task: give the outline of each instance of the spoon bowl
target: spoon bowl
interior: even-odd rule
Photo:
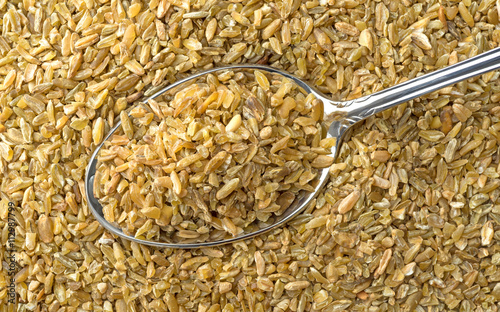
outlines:
[[[416,78],[402,82],[395,86],[370,95],[353,100],[342,102],[334,101],[307,83],[291,74],[269,66],[254,64],[246,64],[213,68],[195,74],[165,87],[143,100],[143,102],[157,98],[186,84],[192,83],[202,76],[221,71],[233,70],[258,70],[271,74],[277,74],[291,80],[306,92],[312,94],[323,103],[325,120],[331,122],[323,138],[336,138],[335,144],[331,150],[331,156],[337,157],[341,144],[351,128],[357,123],[375,114],[421,96],[466,79],[500,68],[500,48],[496,48],[464,61]],[[226,238],[220,237],[201,242],[193,240],[178,243],[169,241],[151,241],[135,237],[127,234],[105,219],[102,206],[94,195],[93,189],[99,152],[103,146],[104,142],[110,138],[122,124],[118,121],[93,153],[88,164],[85,177],[85,195],[90,209],[100,224],[113,234],[138,243],[157,247],[178,248],[194,248],[215,246],[252,238],[283,225],[305,210],[326,184],[329,176],[329,168],[320,169],[314,187],[314,191],[298,196],[290,206],[280,215],[274,217],[267,222],[256,222],[238,236]]]

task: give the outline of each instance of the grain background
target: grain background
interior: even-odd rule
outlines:
[[[500,216],[499,195],[500,89],[498,72],[488,73],[409,102],[371,118],[358,127],[341,149],[339,160],[330,168],[331,178],[326,188],[305,212],[283,228],[251,240],[217,248],[189,250],[154,249],[112,237],[93,218],[83,198],[83,176],[89,156],[123,110],[143,96],[151,94],[168,83],[202,69],[224,64],[245,63],[269,64],[304,78],[337,100],[357,98],[473,56],[499,45],[499,1],[446,1],[294,0],[276,1],[154,0],[150,1],[84,0],[1,1],[0,6],[0,239],[0,311],[7,311],[7,276],[8,202],[15,203],[17,282],[18,311],[438,311],[497,311],[500,298]]]

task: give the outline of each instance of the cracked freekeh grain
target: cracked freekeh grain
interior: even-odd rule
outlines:
[[[120,114],[121,126],[105,143],[98,156],[97,170],[94,182],[96,195],[103,207],[104,218],[125,231],[143,239],[178,242],[215,240],[226,236],[233,237],[249,231],[247,225],[257,222],[272,222],[270,218],[281,215],[301,193],[314,191],[312,184],[320,168],[328,168],[333,162],[328,146],[332,139],[321,139],[322,103],[311,94],[302,93],[294,82],[279,75],[267,75],[259,71],[234,71],[220,72],[198,79],[182,89],[170,91],[156,99],[133,107],[128,115],[124,110]]]
[[[78,309],[100,311],[213,311],[222,310],[279,311],[340,310],[365,311],[497,311],[500,298],[499,215],[499,154],[500,88],[496,71],[473,78],[370,118],[353,132],[351,139],[343,145],[337,164],[332,165],[330,182],[311,207],[285,227],[252,240],[218,248],[191,250],[159,250],[112,238],[92,217],[83,198],[83,174],[89,155],[128,104],[191,72],[215,65],[240,62],[259,62],[282,68],[316,84],[318,88],[336,99],[357,98],[478,54],[499,45],[498,1],[381,1],[355,1],[202,2],[181,0],[141,2],[91,0],[67,2],[1,1],[2,35],[0,39],[0,172],[2,247],[6,240],[6,209],[8,199],[17,204],[17,259],[23,268],[17,275],[20,311],[74,311]],[[346,214],[338,214],[340,201],[357,189],[361,196]],[[0,275],[0,301],[5,304],[7,295],[5,275]],[[2,271],[6,261],[2,250]]]

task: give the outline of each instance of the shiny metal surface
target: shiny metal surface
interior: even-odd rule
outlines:
[[[202,71],[168,86],[142,101],[153,99],[178,86],[207,74],[219,71],[241,69],[256,69],[272,73],[279,74],[292,80],[307,92],[313,94],[324,103],[325,118],[335,117],[325,136],[338,138],[336,144],[332,149],[332,155],[336,158],[341,143],[348,129],[357,123],[375,114],[421,96],[435,91],[450,85],[500,68],[500,48],[496,48],[470,59],[399,84],[371,95],[345,102],[335,102],[314,88],[298,78],[290,74],[269,66],[248,64],[220,67]],[[273,223],[265,226],[253,232],[228,239],[196,243],[189,243],[181,244],[165,242],[156,242],[143,240],[127,235],[106,220],[103,215],[102,207],[94,196],[93,191],[93,178],[95,174],[97,161],[97,155],[103,145],[102,142],[93,154],[87,168],[85,179],[85,193],[89,207],[96,218],[107,230],[116,235],[139,243],[157,247],[180,248],[193,248],[215,246],[250,238],[261,234],[283,225],[305,209],[328,181],[328,168],[322,170],[314,191],[296,199],[292,205]],[[104,142],[121,126],[119,121],[105,138]]]

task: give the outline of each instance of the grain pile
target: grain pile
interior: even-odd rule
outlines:
[[[365,121],[342,147],[339,160],[330,167],[331,178],[326,188],[305,212],[283,228],[254,239],[222,247],[193,250],[159,250],[116,239],[103,230],[93,218],[82,196],[84,170],[92,151],[122,111],[142,96],[151,94],[169,82],[203,68],[230,63],[260,62],[284,69],[316,84],[319,89],[337,99],[357,98],[497,47],[500,41],[499,17],[500,3],[492,0],[472,1],[368,1],[346,0],[276,1],[219,1],[153,0],[149,2],[105,0],[44,1],[0,1],[1,32],[0,41],[0,186],[1,270],[6,274],[7,208],[9,200],[15,204],[16,242],[18,311],[320,311],[497,311],[500,298],[500,150],[500,86],[497,72],[485,74],[392,109]],[[3,312],[7,304],[7,275],[0,273],[0,305]]]
[[[274,218],[283,214],[296,198],[305,192],[313,192],[318,170],[329,167],[333,162],[333,157],[328,155],[335,138],[321,139],[323,110],[323,103],[299,88],[293,81],[282,76],[258,71],[219,71],[193,81],[183,88],[179,87],[147,102],[134,105],[129,114],[124,111],[120,113],[121,126],[104,144],[98,155],[94,194],[102,206],[104,218],[128,234],[138,238],[158,241],[197,242],[235,237],[245,232],[250,232],[260,222],[273,223]]]

